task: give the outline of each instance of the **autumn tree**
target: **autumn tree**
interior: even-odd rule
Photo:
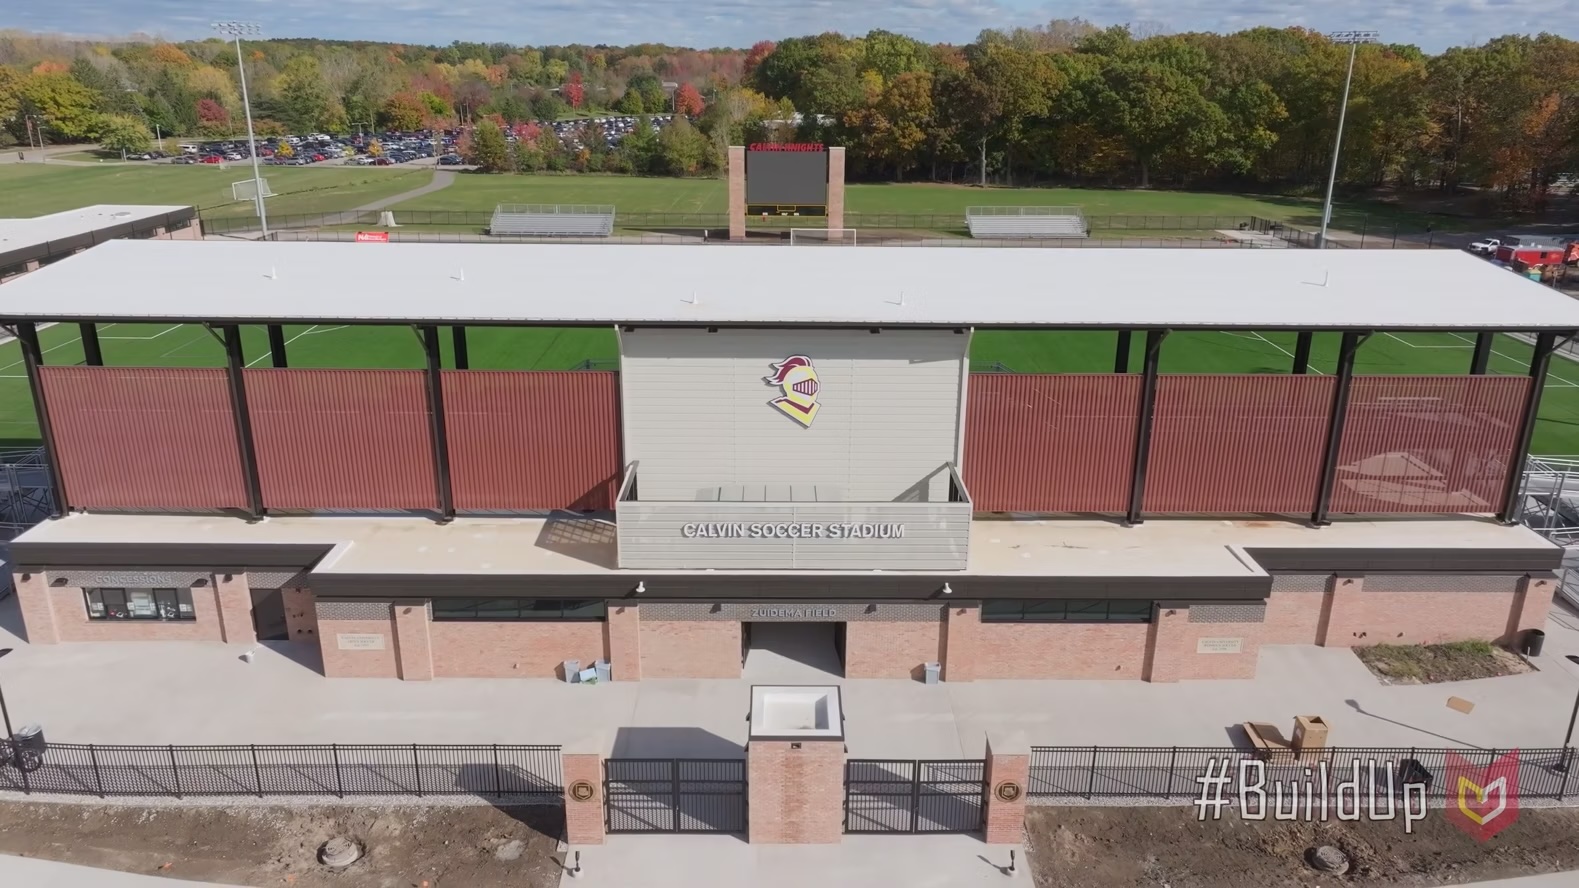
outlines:
[[[688,82],[680,85],[675,95],[674,101],[675,111],[693,119],[700,117],[705,109],[703,98],[695,86]]]
[[[569,79],[561,88],[561,94],[572,109],[578,109],[582,107],[585,97],[585,89],[580,72],[573,72],[569,75]]]
[[[104,115],[99,121],[97,129],[97,138],[102,148],[127,154],[139,154],[149,151],[152,145],[153,135],[142,120],[125,115]]]
[[[97,95],[65,73],[32,74],[21,81],[19,92],[18,111],[20,116],[35,118],[47,134],[56,139],[68,141],[88,140],[96,135],[100,117]]]
[[[510,169],[510,152],[504,134],[496,124],[489,120],[484,120],[471,129],[469,142],[462,156],[468,163],[476,166],[479,171],[488,173],[503,172]]]
[[[385,101],[377,116],[377,124],[387,130],[400,132],[416,130],[420,128],[428,109],[418,98],[408,93],[400,93]]]
[[[300,55],[288,62],[280,75],[278,84],[277,113],[282,120],[299,132],[313,131],[322,128],[330,110],[331,99],[317,59],[309,55]]]

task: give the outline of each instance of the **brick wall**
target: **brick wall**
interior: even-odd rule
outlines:
[[[749,841],[753,844],[836,844],[842,840],[845,746],[839,741],[803,741],[796,750],[789,741],[753,741],[748,745]]]
[[[73,587],[49,587],[47,591],[59,639],[63,642],[124,641],[224,641],[214,586],[207,585],[190,588],[195,619],[190,621],[122,620],[89,620],[82,589]]]
[[[1338,578],[1333,588],[1325,640],[1325,646],[1346,647],[1380,644],[1428,644],[1475,639],[1494,640],[1505,637],[1519,596],[1517,579],[1509,577],[1479,577],[1465,576],[1429,577],[1372,576]]]
[[[984,776],[984,839],[989,844],[1017,844],[1022,841],[1026,806],[1028,802],[1030,749],[1019,742],[1007,746],[1002,750],[995,750],[989,740],[986,752]],[[997,787],[1005,783],[1015,783],[1021,790],[1018,798],[1008,802],[996,796]]]
[[[315,596],[309,588],[282,588],[282,596],[288,635],[291,641],[317,644],[319,630]]]
[[[597,754],[564,753],[562,757],[562,779],[565,790],[565,841],[571,845],[602,845],[605,837],[605,806],[603,786],[603,758]],[[579,781],[584,781],[593,787],[593,796],[583,802],[572,797],[571,789]]]
[[[611,665],[612,679],[618,681],[640,680],[642,676],[640,633],[640,608],[637,604],[609,605],[604,629],[605,637],[604,649]]]
[[[54,613],[53,601],[48,588],[47,575],[41,572],[33,573],[15,572],[12,578],[23,624],[25,637],[29,644],[53,644],[61,642],[58,621]]]
[[[1165,642],[1173,644],[1172,658],[1175,679],[1226,679],[1251,678],[1255,676],[1264,623],[1193,623],[1188,621],[1187,610],[1177,608],[1178,614],[1163,625],[1169,628],[1167,635],[1158,632],[1154,657],[1160,659]],[[1240,638],[1240,653],[1198,653],[1198,641],[1203,638]],[[1164,680],[1153,676],[1154,681]]]
[[[393,618],[392,612],[381,620],[372,618],[350,619],[332,617],[320,611],[318,619],[324,674],[331,678],[398,678]],[[383,636],[383,648],[376,650],[340,650],[337,636],[341,634],[378,635]],[[389,604],[382,607],[389,614]]]
[[[683,621],[663,622],[643,620],[640,624],[640,647],[642,675],[644,679],[663,678],[740,678],[742,661],[740,623],[731,621]]]
[[[431,680],[434,676],[434,667],[429,629],[429,615],[426,599],[418,600],[398,600],[391,603],[394,623],[397,666],[400,678],[410,681]]]
[[[883,622],[851,621],[846,623],[845,668],[845,678],[873,678],[922,679],[925,662],[942,662],[943,622],[939,620],[930,622]]]
[[[986,623],[978,626],[978,662],[973,672],[976,679],[1139,679],[1146,653],[1148,629],[1147,624],[1019,623]]]
[[[216,600],[222,640],[230,643],[243,644],[252,644],[256,642],[256,634],[252,619],[252,604],[250,590],[245,573],[215,574],[213,594]],[[197,594],[194,588],[194,606]]]
[[[1261,643],[1266,644],[1317,644],[1327,593],[1331,583],[1331,574],[1308,575],[1274,576],[1271,593],[1267,601],[1265,622],[1261,631]]]
[[[428,629],[432,650],[433,675],[439,678],[560,678],[563,660],[578,659],[583,669],[592,667],[596,660],[604,657],[604,624],[599,622],[441,622],[430,623]]]
[[[942,643],[944,654],[942,677],[943,681],[971,681],[978,677],[977,669],[981,627],[979,602],[968,602],[947,607],[945,613]]]
[[[1526,630],[1543,628],[1546,623],[1557,582],[1554,578],[1532,577],[1525,579],[1521,585],[1520,595],[1515,601],[1515,610],[1510,619],[1510,634],[1516,635],[1521,634]]]

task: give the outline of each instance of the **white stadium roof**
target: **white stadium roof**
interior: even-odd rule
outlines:
[[[0,287],[0,320],[209,321],[224,323],[316,323],[782,325],[1133,328],[1579,330],[1579,301],[1459,251],[1371,250],[870,248],[756,248],[733,246],[275,243],[114,240]]]
[[[96,205],[32,218],[0,218],[0,253],[63,239],[129,223],[134,223],[175,213],[190,212],[190,206],[136,205]]]

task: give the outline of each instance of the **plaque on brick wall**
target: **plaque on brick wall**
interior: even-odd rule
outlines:
[[[1238,637],[1205,637],[1197,639],[1197,654],[1238,654],[1242,652],[1243,639]]]
[[[337,638],[337,645],[339,650],[385,650],[385,636],[377,633],[338,633]]]

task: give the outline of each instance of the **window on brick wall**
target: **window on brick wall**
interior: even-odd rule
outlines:
[[[84,590],[87,613],[91,620],[135,620],[188,621],[195,620],[190,588],[90,588]]]
[[[492,599],[459,598],[455,599],[434,599],[432,605],[432,620],[437,621],[598,621],[606,618],[606,603],[602,600],[523,599],[514,598]]]
[[[1146,623],[1151,621],[1153,602],[1148,600],[1107,600],[1052,599],[1048,600],[987,600],[982,602],[981,621],[986,622]]]

